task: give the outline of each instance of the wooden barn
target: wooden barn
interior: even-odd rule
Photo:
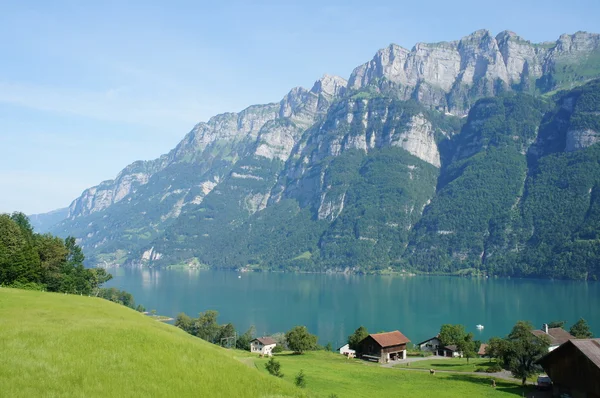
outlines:
[[[392,360],[406,359],[406,347],[410,340],[399,331],[393,331],[393,332],[370,334],[359,343],[356,351],[358,356],[364,359],[377,361],[381,363],[385,363]]]
[[[540,359],[538,362],[544,369],[552,381],[553,395],[558,396],[567,395],[576,398],[582,397],[589,398],[600,398],[600,339],[578,339],[574,340],[569,340]]]

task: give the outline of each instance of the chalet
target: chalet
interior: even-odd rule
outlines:
[[[360,358],[371,360],[375,360],[381,363],[384,363],[390,360],[406,359],[406,347],[410,340],[399,331],[393,331],[393,332],[370,334],[358,343],[357,353]]]
[[[449,346],[440,347],[440,349],[438,349],[438,355],[448,357],[462,357],[462,353],[459,351],[457,346],[455,345],[447,345]]]
[[[550,340],[550,345],[548,350],[551,351],[557,348],[557,347],[571,339],[575,339],[576,338],[562,328],[548,328],[548,324],[543,324],[542,329],[537,330],[533,330],[532,333],[537,336],[541,336],[546,335]]]
[[[269,337],[263,337],[259,338],[256,338],[250,342],[251,352],[263,355],[271,356],[273,348],[276,346],[276,341]]]
[[[439,334],[429,339],[417,344],[417,345],[421,351],[430,351],[436,353],[437,353],[439,348],[441,347],[441,343],[439,339]]]
[[[350,357],[355,357],[356,352],[355,351],[355,350],[349,348],[349,344],[345,344],[345,345],[341,347],[338,349],[340,354]]]
[[[575,340],[569,340],[547,354],[538,361],[552,381],[553,395],[558,396],[584,397],[595,398],[600,397],[600,339],[577,339]]]
[[[480,358],[489,357],[489,356],[486,351],[489,344],[481,343],[477,353]]]

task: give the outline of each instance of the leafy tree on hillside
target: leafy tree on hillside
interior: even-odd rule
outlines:
[[[250,351],[250,343],[254,338],[256,331],[255,327],[252,324],[247,331],[239,336],[236,342],[236,348],[248,351]]]
[[[184,313],[179,313],[176,317],[174,324],[177,327],[192,335],[197,335],[197,333],[195,327],[195,320],[190,317]]]
[[[226,324],[221,326],[217,337],[215,343],[221,345],[224,343],[221,339],[227,338],[234,337],[236,333],[235,327],[232,323],[228,323]]]
[[[590,329],[588,324],[585,319],[581,318],[570,328],[570,334],[579,339],[592,338],[593,334]]]
[[[503,364],[503,367],[508,367],[508,362],[505,358],[508,351],[508,341],[502,338],[496,337],[489,338],[488,345],[486,348],[486,354],[495,359]]]
[[[200,313],[198,318],[195,323],[196,333],[197,337],[201,338],[212,343],[215,343],[219,333],[220,328],[217,322],[218,312],[213,310],[207,310],[206,312]]]
[[[299,373],[295,376],[295,385],[301,388],[305,388],[306,386],[306,378],[304,373],[302,369],[301,369]]]
[[[440,341],[443,346],[454,345],[458,345],[459,342],[463,340],[466,333],[464,326],[459,324],[455,325],[449,324],[445,324],[441,326],[440,332],[438,337]]]
[[[368,336],[369,334],[368,329],[361,325],[360,327],[356,329],[354,333],[348,337],[348,340],[349,348],[354,350],[358,347],[358,343]]]
[[[314,350],[317,344],[317,336],[310,334],[305,326],[297,326],[285,333],[286,341],[288,346],[294,353],[301,354],[305,351]]]
[[[521,379],[524,386],[527,378],[535,374],[541,369],[535,362],[547,353],[550,342],[546,335],[537,336],[532,333],[533,327],[530,322],[518,321],[507,338],[507,351],[505,354],[509,365],[509,369],[515,378]]]

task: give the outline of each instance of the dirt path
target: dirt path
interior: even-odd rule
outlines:
[[[498,372],[493,373],[481,372],[465,372],[446,370],[435,370],[435,373],[441,373],[462,374],[501,379],[509,381],[515,381],[519,382],[521,381],[512,377],[511,373],[505,370]],[[430,372],[430,370],[426,369],[411,368],[409,366],[405,367],[398,367],[394,368],[406,371],[411,371]],[[381,366],[391,368],[390,364],[385,364]]]

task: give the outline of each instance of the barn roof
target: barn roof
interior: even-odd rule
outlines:
[[[486,355],[486,349],[488,346],[488,344],[482,343],[479,348],[478,353],[478,355]]]
[[[373,338],[381,347],[386,347],[400,345],[407,343],[411,341],[399,331],[395,331],[391,332],[372,334],[368,335]]]
[[[261,338],[256,338],[253,340],[251,341],[258,341],[264,345],[267,345],[276,344],[276,341],[270,337],[259,337]]]
[[[533,330],[532,333],[537,336],[541,336],[545,335],[550,338],[551,346],[560,345],[571,339],[574,339],[575,337],[565,330],[561,328],[549,328],[547,335],[543,330],[537,329],[539,330]]]
[[[570,341],[576,347],[593,363],[600,368],[600,339],[576,339]]]

